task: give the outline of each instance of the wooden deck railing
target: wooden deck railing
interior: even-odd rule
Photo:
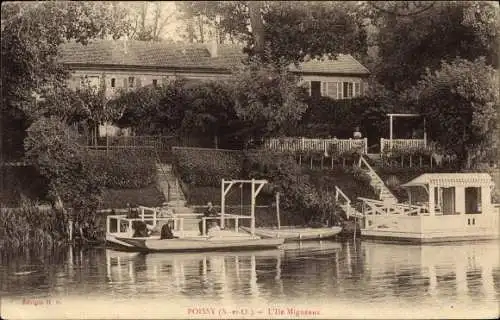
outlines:
[[[426,148],[427,146],[426,139],[389,139],[381,138],[380,141],[381,153],[384,153],[396,150],[412,150]]]
[[[428,208],[425,206],[412,205],[408,204],[393,203],[389,203],[382,201],[368,198],[358,197],[363,203],[363,215],[390,215],[394,214],[407,215],[419,215],[428,214]]]
[[[368,147],[366,138],[362,139],[338,139],[334,138],[328,139],[323,139],[287,137],[285,138],[273,138],[267,139],[264,143],[264,147],[271,150],[283,152],[315,151],[322,152],[326,154],[333,150],[338,153],[340,153],[352,150],[358,149],[365,155]]]

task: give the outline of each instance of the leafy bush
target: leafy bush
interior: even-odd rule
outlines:
[[[211,149],[191,148],[176,148],[173,150],[174,160],[174,166],[178,175],[185,183],[200,186],[220,186],[222,178],[232,179],[241,177],[241,172],[242,154],[238,152]]]
[[[104,187],[118,189],[130,189],[146,187],[155,181],[155,176],[156,170],[154,158],[147,154],[140,152],[126,150],[109,153],[96,153],[89,156],[97,176],[101,178],[101,185]]]

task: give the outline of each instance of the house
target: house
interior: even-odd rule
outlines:
[[[175,44],[163,42],[149,42],[125,40],[97,40],[85,45],[74,42],[65,43],[61,46],[59,59],[71,72],[69,87],[76,89],[87,83],[94,87],[103,86],[106,91],[106,96],[111,97],[119,91],[124,89],[128,90],[149,85],[157,86],[179,78],[202,80],[225,79],[229,77],[233,68],[239,65],[246,55],[241,46],[214,44]],[[311,95],[332,97],[336,99],[349,99],[363,94],[369,71],[350,55],[340,55],[334,60],[310,60],[297,66],[291,64],[290,71],[299,74],[302,82],[307,84]],[[116,134],[116,128],[109,126],[101,126],[99,135],[112,135]]]
[[[232,68],[238,65],[245,56],[241,47],[232,45],[202,44],[174,44],[162,42],[150,42],[123,40],[97,40],[85,46],[74,42],[63,44],[60,51],[60,61],[66,65],[71,71],[70,87],[78,88],[83,81],[88,81],[91,85],[98,86],[104,80],[107,93],[111,95],[121,88],[134,88],[149,85],[155,86],[179,78],[207,80],[223,79],[229,77]],[[340,55],[335,59],[309,60],[297,66],[291,64],[290,71],[301,75],[302,81],[308,85],[310,94],[317,96],[327,96],[337,99],[349,99],[363,94],[369,71],[350,55]]]

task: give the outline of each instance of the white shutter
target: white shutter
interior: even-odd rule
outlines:
[[[354,83],[354,96],[357,97],[361,96],[361,84],[359,82],[355,82],[357,83]]]
[[[321,82],[321,96],[327,96],[327,83],[325,82]]]
[[[338,97],[338,82],[328,82],[327,85],[327,95],[332,98],[337,99]]]

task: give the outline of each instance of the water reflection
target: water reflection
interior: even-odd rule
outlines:
[[[498,242],[489,242],[419,246],[375,243],[371,242],[342,242],[323,241],[287,245],[280,250],[180,254],[162,253],[145,254],[120,252],[101,248],[86,249],[72,248],[62,251],[34,255],[26,254],[13,257],[1,256],[0,277],[0,292],[3,297],[55,296],[82,299],[91,296],[101,299],[156,299],[221,302],[219,304],[251,302],[266,305],[273,303],[297,301],[314,301],[329,305],[333,303],[349,306],[356,302],[377,307],[398,306],[404,308],[415,308],[415,304],[430,307],[454,306],[475,307],[497,305],[500,300],[500,277],[499,246]]]

